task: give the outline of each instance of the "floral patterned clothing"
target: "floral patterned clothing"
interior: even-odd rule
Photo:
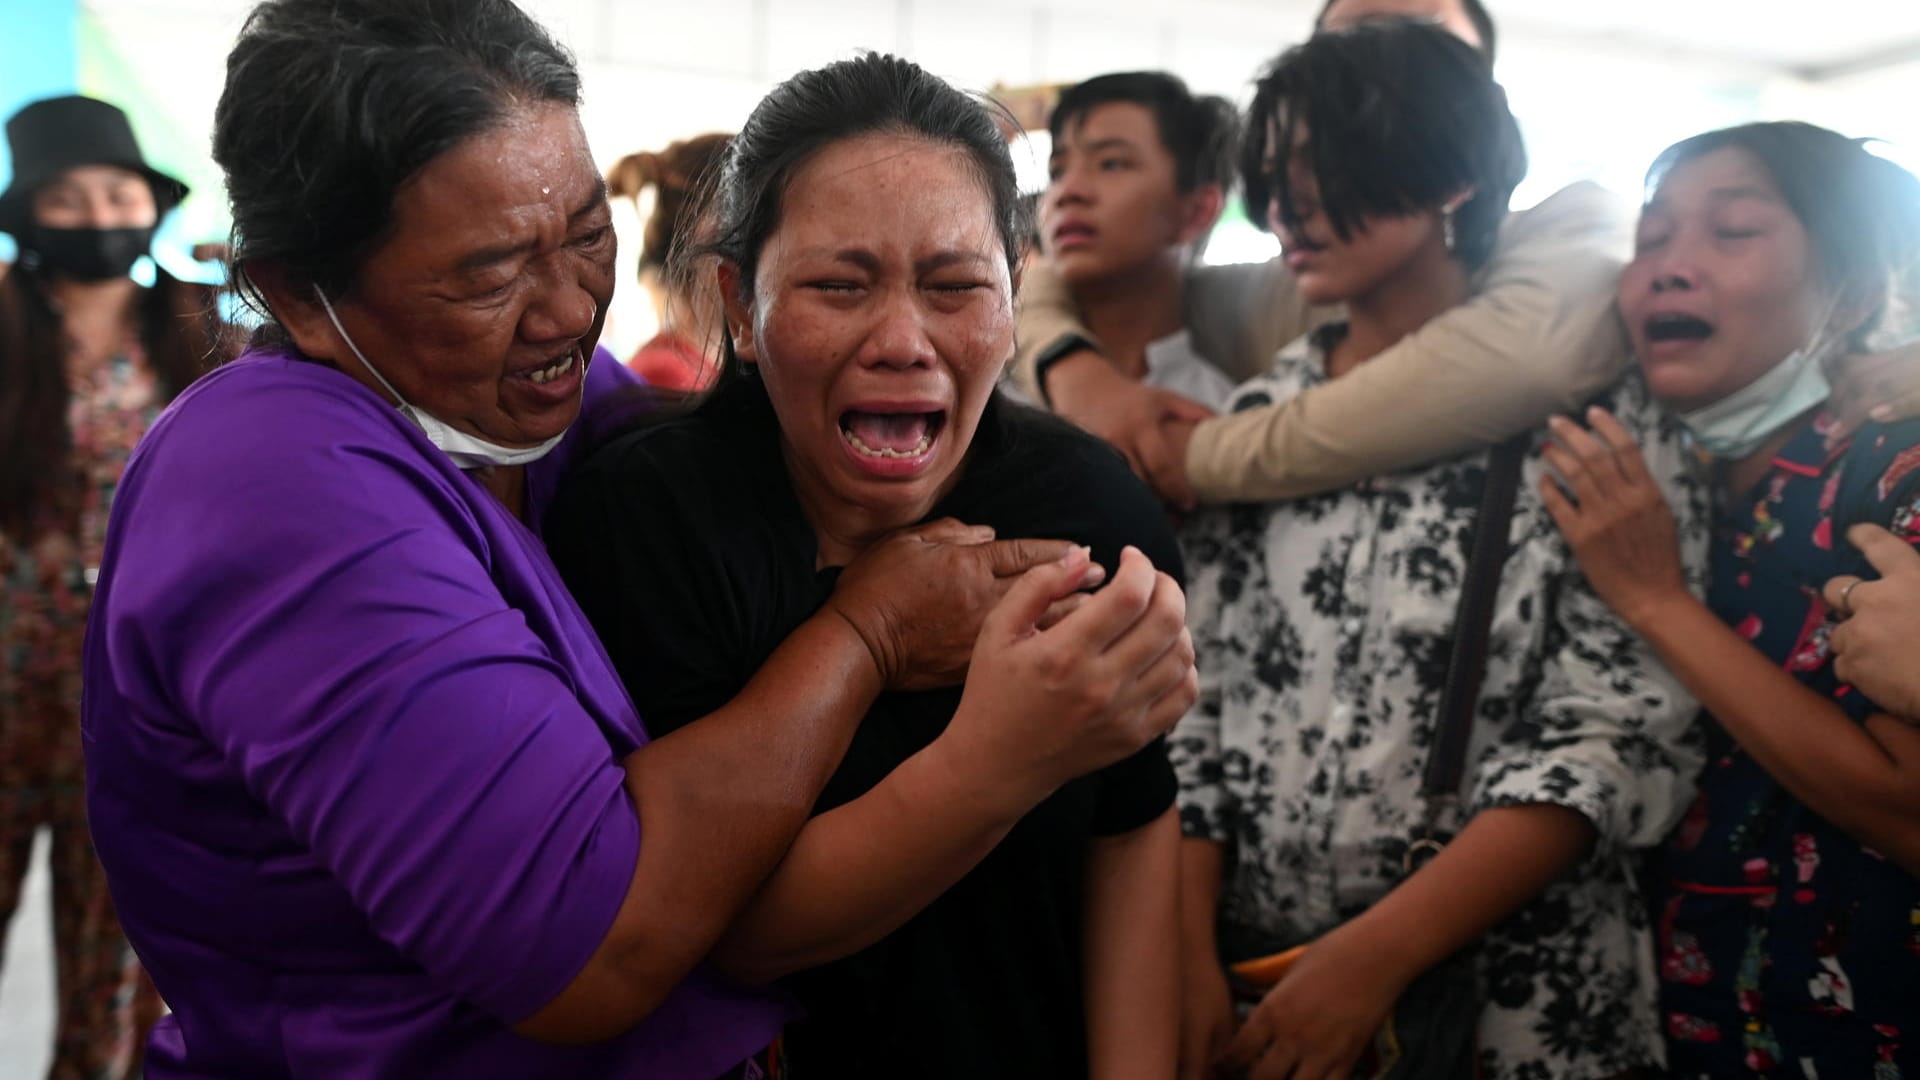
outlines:
[[[140,971],[113,913],[105,879],[86,827],[79,709],[81,652],[91,591],[90,572],[99,565],[110,503],[126,460],[163,403],[156,378],[137,345],[73,387],[69,416],[79,480],[77,529],[50,528],[32,541],[0,534],[0,943],[15,910],[36,830],[50,828],[56,965],[60,992],[53,1077],[111,1077],[136,1073],[147,1029],[159,1015],[159,1000]]]
[[[1700,795],[1664,850],[1658,913],[1663,1007],[1675,1075],[1885,1079],[1920,1076],[1920,882],[1799,803],[1716,726],[1709,733],[1712,763],[1702,776]],[[1876,711],[1872,703],[1834,676],[1827,636],[1838,622],[1821,598],[1821,586],[1836,574],[1876,575],[1845,537],[1851,525],[1870,521],[1920,544],[1920,422],[1868,429],[1831,453],[1823,445],[1831,420],[1823,413],[1783,449],[1756,488],[1721,509],[1715,535],[1711,604],[1720,617],[1807,686],[1830,697],[1858,721]]]
[[[1219,917],[1223,936],[1303,942],[1362,912],[1398,884],[1409,837],[1425,820],[1421,784],[1488,454],[1481,452],[1300,501],[1222,508],[1194,518],[1186,531],[1190,616],[1201,669],[1201,700],[1176,729],[1172,744],[1185,831],[1230,848]],[[1581,812],[1599,834],[1594,854],[1482,940],[1478,958],[1485,1003],[1479,1028],[1482,1075],[1492,1080],[1603,1077],[1660,1061],[1651,934],[1634,871],[1635,852],[1658,843],[1689,800],[1700,757],[1693,701],[1657,658],[1591,591],[1539,497],[1537,485],[1548,468],[1535,450],[1523,468],[1461,803],[1444,810],[1439,825],[1452,833],[1479,809],[1550,803]],[[1660,417],[1639,382],[1627,381],[1605,403],[1645,446],[1650,466],[1676,510],[1686,563],[1705,566],[1706,500],[1674,426]],[[1301,341],[1282,353],[1274,371],[1236,390],[1230,408],[1258,407],[1325,380],[1323,341]]]

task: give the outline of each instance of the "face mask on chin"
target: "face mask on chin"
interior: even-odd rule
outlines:
[[[47,271],[78,281],[87,282],[105,281],[128,276],[136,262],[149,251],[155,231],[155,226],[135,228],[53,228],[35,224],[23,239],[23,245]]]
[[[314,291],[333,326],[359,361],[399,404],[400,411],[419,427],[432,443],[450,458],[457,467],[464,470],[498,466],[524,465],[539,460],[553,450],[565,436],[565,430],[530,448],[512,448],[499,445],[462,431],[406,401],[367,358],[346,331],[323,291],[316,286]],[[584,367],[586,359],[583,355],[580,361]]]
[[[1797,350],[1756,380],[1727,397],[1700,408],[1679,413],[1678,417],[1702,449],[1718,459],[1735,460],[1748,456],[1788,424],[1829,398],[1831,391],[1821,363],[1825,350],[1810,345]]]

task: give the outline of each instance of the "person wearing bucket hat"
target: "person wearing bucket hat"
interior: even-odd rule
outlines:
[[[0,197],[0,229],[18,240],[18,264],[0,267],[0,936],[15,909],[36,830],[49,828],[59,1002],[52,1076],[117,1076],[137,1073],[147,1030],[160,1014],[159,998],[140,971],[117,921],[86,823],[79,710],[80,664],[94,568],[101,563],[107,512],[126,459],[163,405],[187,385],[209,356],[230,349],[229,335],[212,315],[212,291],[159,273],[151,288],[127,276],[162,218],[185,195],[185,185],[146,164],[124,112],[106,102],[71,95],[28,104],[6,123],[15,174]]]
[[[7,122],[7,134],[14,161],[14,175],[7,189],[0,193],[0,230],[14,235],[28,258],[41,260],[50,270],[85,282],[124,277],[147,251],[159,221],[187,195],[187,185],[146,163],[125,112],[106,102],[76,94],[39,101],[20,110]],[[76,213],[89,195],[105,195],[115,213],[97,221]],[[49,200],[49,190],[69,184],[74,190]]]

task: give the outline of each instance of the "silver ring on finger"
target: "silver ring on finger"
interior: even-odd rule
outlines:
[[[1842,614],[1850,616],[1853,612],[1850,601],[1851,594],[1856,588],[1865,583],[1865,578],[1856,578],[1845,587],[1841,593],[1839,606]]]

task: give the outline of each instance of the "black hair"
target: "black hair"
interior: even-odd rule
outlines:
[[[760,252],[779,225],[785,192],[804,165],[830,146],[867,135],[899,134],[962,150],[992,201],[994,223],[1011,270],[1017,266],[1027,229],[1026,215],[1008,146],[989,104],[959,90],[910,61],[892,55],[869,53],[794,75],[765,96],[730,143],[726,160],[707,196],[714,229],[712,242],[687,248],[689,256],[718,256],[738,267],[740,287],[749,297]]]
[[[1480,40],[1478,51],[1490,67],[1494,63],[1496,56],[1496,28],[1493,19],[1481,0],[1459,0],[1464,13]],[[1325,23],[1326,16],[1339,0],[1326,0],[1315,20],[1316,31]]]
[[[223,169],[234,221],[232,243],[235,285],[243,300],[264,316],[272,315],[245,270],[256,259],[282,267],[294,283],[336,294],[349,290],[359,266],[385,235],[396,191],[431,161],[463,141],[496,126],[516,105],[544,102],[578,105],[581,84],[572,56],[510,0],[265,0],[251,11],[228,58],[226,82],[214,116],[213,157]]]
[[[1513,189],[1527,172],[1524,143],[1503,91],[1478,53],[1458,37],[1425,20],[1382,19],[1315,36],[1279,57],[1258,81],[1242,144],[1241,171],[1249,217],[1265,226],[1269,206],[1278,203],[1282,220],[1297,220],[1286,165],[1302,124],[1322,209],[1339,238],[1349,240],[1367,215],[1404,215],[1434,209],[1462,191],[1472,192],[1454,213],[1455,254],[1471,268],[1490,256]]]
[[[1746,124],[1697,135],[1669,147],[1655,161],[1646,178],[1649,200],[1672,170],[1720,149],[1739,149],[1752,156],[1771,177],[1788,206],[1807,232],[1821,279],[1839,295],[1864,300],[1874,305],[1850,335],[1850,345],[1859,349],[1884,316],[1889,286],[1906,285],[1920,251],[1920,181],[1905,169],[1868,151],[1867,140],[1855,139],[1808,123],[1785,121]]]
[[[44,269],[26,258],[0,275],[0,534],[28,543],[47,529],[70,530],[77,527],[81,489],[69,420],[72,391],[65,369],[71,343],[62,314],[51,299]],[[156,375],[160,402],[171,401],[205,370],[227,360],[239,350],[239,334],[219,317],[214,288],[177,279],[157,268],[155,285],[141,290],[135,304],[139,340]]]
[[[1049,119],[1049,131],[1057,146],[1068,129],[1103,104],[1130,103],[1144,107],[1153,114],[1161,143],[1175,160],[1177,189],[1184,194],[1204,184],[1231,184],[1239,132],[1239,119],[1233,105],[1222,97],[1194,95],[1183,80],[1166,72],[1144,71],[1101,75],[1063,90]]]

